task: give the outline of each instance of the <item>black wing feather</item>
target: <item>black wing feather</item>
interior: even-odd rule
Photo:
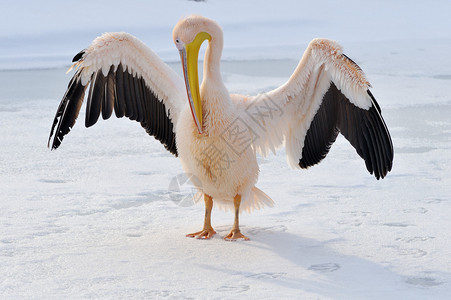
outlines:
[[[142,122],[144,119],[143,109],[142,105],[143,101],[142,96],[140,89],[140,82],[142,78],[138,78],[132,77],[134,78],[133,82],[135,91],[134,90],[136,100],[137,114],[137,120],[138,122]]]
[[[338,104],[334,99],[330,88],[323,98],[323,101],[314,118],[308,130],[306,135],[302,152],[302,158],[299,163],[301,168],[307,168],[318,163],[325,158],[338,134],[338,129],[336,125],[338,117],[336,113]]]
[[[113,108],[117,117],[125,116],[132,120],[138,120],[149,135],[153,136],[163,144],[168,151],[177,156],[174,128],[170,118],[170,112],[166,112],[166,108],[164,104],[146,84],[144,79],[136,74],[131,70],[120,63],[117,67],[111,66],[108,73],[105,77],[100,69],[91,76],[89,92],[87,99],[85,124],[88,128],[96,123],[101,113],[103,119],[108,119],[112,114]],[[74,125],[79,113],[88,84],[83,85],[81,81],[81,74],[84,68],[79,68],[69,83],[68,88],[59,106],[52,125],[48,144],[51,149],[55,149],[59,147],[64,137]],[[84,50],[74,57],[75,61],[83,58]]]
[[[392,167],[394,153],[391,138],[384,121],[380,113],[380,108],[370,91],[368,93],[372,99],[373,105],[367,110],[361,109],[354,105],[338,89],[332,81],[329,89],[324,95],[322,103],[315,116],[307,132],[302,151],[302,157],[299,162],[300,168],[306,168],[318,163],[325,158],[337,136],[340,131],[356,150],[357,153],[364,159],[368,171],[378,179],[385,177]]]
[[[149,98],[151,99],[150,101],[152,109],[155,113],[154,117],[152,118],[150,118],[151,125],[149,129],[151,130],[151,133],[149,134],[156,135],[156,131],[157,127],[156,124],[158,123],[157,120],[158,109],[157,108],[157,102],[156,97],[154,97],[153,93],[150,92],[152,91],[148,91]]]
[[[117,68],[116,72],[116,95],[117,97],[115,102],[114,109],[116,117],[120,118],[126,115],[125,93],[124,82],[124,71],[121,63],[120,63]]]
[[[79,113],[83,100],[85,94],[86,86],[81,85],[81,73],[79,69],[73,77],[69,83],[68,88],[57,110],[49,137],[48,144],[50,148],[50,141],[52,136],[54,136],[52,143],[51,149],[55,149],[58,148],[62,141],[64,136],[69,132],[75,123]]]
[[[112,114],[116,97],[115,85],[115,81],[114,66],[111,66],[111,67],[107,76],[106,81],[104,99],[104,101],[102,105],[102,117],[104,120],[109,118]]]
[[[102,106],[102,102],[104,97],[106,78],[100,69],[95,76],[95,80],[91,84],[91,85],[87,101],[86,110],[85,127],[89,127],[95,124],[99,118]]]
[[[133,91],[134,88],[132,75],[127,71],[129,70],[125,70],[124,73],[124,86],[125,94],[126,112],[125,116],[130,118],[132,120],[136,120],[136,108],[135,99]]]
[[[85,49],[83,50],[82,50],[73,57],[72,62],[76,62],[80,60],[82,58],[84,54],[86,49]]]

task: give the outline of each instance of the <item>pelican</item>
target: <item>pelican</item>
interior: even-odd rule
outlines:
[[[95,39],[90,46],[77,54],[73,60],[75,72],[57,110],[49,137],[48,147],[56,150],[75,123],[88,87],[85,122],[86,128],[95,125],[101,113],[103,119],[109,119],[113,112],[119,118],[125,116],[140,123],[147,133],[160,141],[169,152],[179,157],[185,172],[191,175],[192,182],[202,195],[205,203],[205,216],[203,229],[186,236],[209,240],[215,233],[211,223],[213,203],[234,209],[234,225],[225,240],[249,239],[239,231],[239,212],[273,205],[272,199],[255,186],[259,172],[257,153],[264,157],[285,144],[288,164],[292,167],[305,169],[318,163],[325,158],[339,132],[347,139],[365,162],[367,170],[378,179],[383,178],[391,171],[394,152],[390,134],[381,115],[381,109],[369,89],[370,85],[361,68],[342,52],[341,46],[334,41],[316,38],[310,42],[294,72],[285,84],[271,91],[253,96],[228,93],[221,76],[220,63],[223,46],[223,31],[216,22],[201,16],[190,16],[180,20],[173,29],[173,40],[179,52],[183,69],[183,79],[136,37],[126,33],[106,33]],[[203,65],[203,78],[200,87],[197,67],[200,46],[208,40]]]

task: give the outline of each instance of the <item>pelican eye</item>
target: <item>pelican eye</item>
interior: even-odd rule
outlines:
[[[184,43],[178,38],[175,39],[175,44],[178,50],[180,50],[184,47]]]

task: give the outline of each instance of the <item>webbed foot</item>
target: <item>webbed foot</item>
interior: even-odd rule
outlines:
[[[199,239],[210,239],[216,233],[213,228],[207,228],[209,229],[204,229],[201,231],[189,234],[186,235],[186,237],[194,238]]]
[[[241,233],[239,229],[232,229],[228,235],[224,237],[224,240],[229,241],[235,241],[239,239],[245,240],[246,241],[250,240],[249,238]]]

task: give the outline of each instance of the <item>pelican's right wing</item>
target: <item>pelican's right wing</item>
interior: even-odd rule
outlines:
[[[103,119],[108,119],[114,110],[115,114],[118,118],[125,116],[132,120],[138,121],[147,132],[158,140],[173,154],[177,155],[175,136],[176,122],[185,102],[186,92],[183,80],[149,48],[136,38],[126,33],[107,33],[95,39],[89,47],[76,55],[73,60],[76,71],[60,104],[54,119],[50,134],[48,146],[54,149],[59,147],[64,137],[71,129],[75,123],[85,95],[85,91],[90,84],[87,100],[85,126],[90,127],[96,123],[101,112]]]

